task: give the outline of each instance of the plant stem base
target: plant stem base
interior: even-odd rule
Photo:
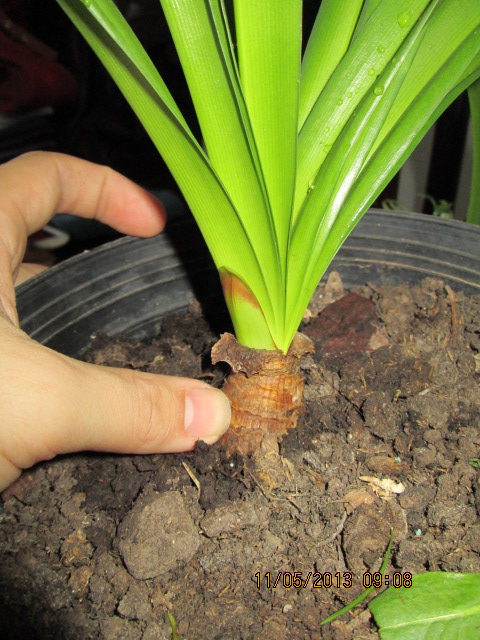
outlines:
[[[297,333],[286,356],[280,351],[261,350],[251,349],[240,345],[232,334],[225,333],[212,349],[212,360],[214,364],[221,361],[227,362],[231,366],[232,370],[226,380],[223,389],[230,401],[232,410],[231,426],[220,442],[226,447],[227,455],[237,452],[244,455],[258,449],[265,434],[273,433],[280,437],[286,433],[288,429],[296,426],[303,403],[303,395],[304,379],[300,369],[302,357],[314,351],[313,343],[307,336]]]

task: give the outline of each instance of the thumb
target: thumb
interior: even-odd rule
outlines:
[[[21,470],[59,454],[87,450],[143,454],[192,450],[198,438],[212,445],[228,429],[230,418],[230,408],[227,398],[222,392],[199,381],[177,377],[162,376],[89,364],[71,359],[36,343],[10,323],[0,321],[0,350],[3,364],[0,370],[0,400],[3,426],[0,432],[0,490],[17,478]]]
[[[60,432],[56,449],[61,453],[84,450],[91,450],[141,454],[167,452],[177,452],[191,450],[199,438],[208,444],[216,442],[227,429],[230,421],[230,405],[225,395],[220,391],[202,382],[185,378],[156,375],[75,362],[76,373],[70,380],[69,390],[77,399],[77,408],[69,419],[71,425]],[[85,399],[78,408],[78,397]]]

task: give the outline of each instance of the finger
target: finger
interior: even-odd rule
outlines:
[[[19,324],[15,307],[14,280],[24,255],[28,235],[44,226],[56,212],[67,212],[88,218],[95,218],[124,233],[146,237],[160,232],[165,224],[166,216],[163,205],[150,194],[126,178],[111,169],[66,155],[46,152],[31,152],[0,166],[0,192],[2,197],[0,207],[0,308],[14,324]]]
[[[47,269],[45,265],[30,263],[22,263],[19,267],[16,274],[15,281],[16,286]]]
[[[6,486],[18,476],[20,470],[61,453],[88,450],[143,454],[191,450],[199,439],[212,444],[227,430],[230,419],[230,406],[223,393],[199,381],[155,375],[92,365],[73,360],[39,345],[10,325],[12,332],[17,332],[15,339],[4,339],[3,357],[9,366],[0,373],[0,389],[9,389],[0,395],[3,427],[0,433],[0,489]]]
[[[0,192],[2,196],[2,205],[0,209],[0,225],[4,242],[13,261],[12,271],[17,267],[23,256],[26,237],[46,224],[56,212],[66,212],[87,218],[94,218],[111,226],[122,233],[146,237],[159,233],[165,224],[166,216],[163,205],[145,190],[112,169],[62,154],[46,152],[33,152],[18,157],[0,167]]]
[[[222,392],[202,382],[185,378],[156,375],[79,363],[75,363],[77,370],[75,378],[75,390],[71,386],[72,400],[77,397],[75,413],[78,417],[70,423],[73,428],[59,432],[60,438],[55,447],[58,453],[85,450],[108,451],[122,453],[156,453],[177,452],[191,450],[199,438],[211,445],[219,439],[228,428],[230,419],[230,404]],[[78,391],[88,399],[79,412]]]

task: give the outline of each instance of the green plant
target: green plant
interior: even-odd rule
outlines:
[[[431,203],[433,209],[432,214],[436,217],[447,219],[453,219],[453,203],[447,201],[443,199],[435,200],[431,195],[427,194],[417,194],[427,200]]]
[[[432,204],[432,216],[448,219],[453,219],[453,203],[447,201],[443,199],[438,200],[438,201],[428,194],[418,193],[417,195],[427,200]],[[407,211],[408,207],[395,199],[388,198],[383,200],[381,204],[383,209],[391,211]]]
[[[478,80],[469,86],[468,93],[472,123],[472,128],[473,146],[476,151],[473,158],[472,179],[472,187],[470,200],[467,214],[466,221],[470,223],[480,225],[480,188],[476,185],[480,185],[480,153],[477,151],[480,147],[480,80]]]
[[[177,633],[177,629],[176,622],[173,615],[169,612],[168,611],[168,616],[171,628],[172,634],[172,640],[179,640],[178,634]]]
[[[462,640],[473,640],[477,638],[480,627],[480,573],[465,574],[444,572],[426,572],[413,575],[409,586],[391,586],[371,600],[368,607],[374,616],[382,640],[436,640],[440,638],[462,638]],[[355,599],[323,620],[320,626],[331,622],[351,610],[365,600],[376,587],[373,583]],[[388,564],[393,538],[393,530],[391,530],[389,543],[381,566],[377,575],[383,577]]]
[[[379,627],[380,639],[385,640],[436,640],[440,638],[460,638],[464,640],[475,640],[479,637],[480,623],[480,573],[465,574],[441,572],[427,572],[413,576],[411,588],[399,587],[390,587],[369,603],[369,607]]]
[[[375,588],[375,584],[373,584],[366,589],[356,598],[346,605],[323,620],[319,625],[322,626],[333,621],[357,606],[366,599]],[[389,560],[391,548],[393,540],[393,529],[391,529],[389,542],[386,550],[384,559],[378,573],[383,577]]]
[[[301,54],[302,1],[294,0],[234,0],[235,43],[224,0],[161,0],[197,113],[206,152],[195,139],[161,77],[112,0],[57,0],[91,45],[136,112],[169,167],[197,221],[219,271],[238,341],[249,347],[287,351],[315,287],[348,234],[443,110],[480,76],[480,2],[473,0],[330,0],[322,2],[302,61]]]

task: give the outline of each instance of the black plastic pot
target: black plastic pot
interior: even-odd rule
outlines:
[[[217,273],[196,226],[192,220],[170,224],[166,233],[151,239],[124,238],[73,258],[54,267],[17,287],[17,305],[22,328],[39,342],[68,355],[78,357],[85,351],[96,333],[115,335],[126,333],[136,340],[152,335],[160,330],[162,316],[186,308],[195,295],[200,301],[210,296],[221,297]],[[428,276],[443,278],[455,290],[470,294],[480,292],[480,228],[460,222],[440,219],[418,214],[371,210],[363,218],[337,255],[330,268],[340,272],[345,288],[369,282],[381,284],[415,283]]]

